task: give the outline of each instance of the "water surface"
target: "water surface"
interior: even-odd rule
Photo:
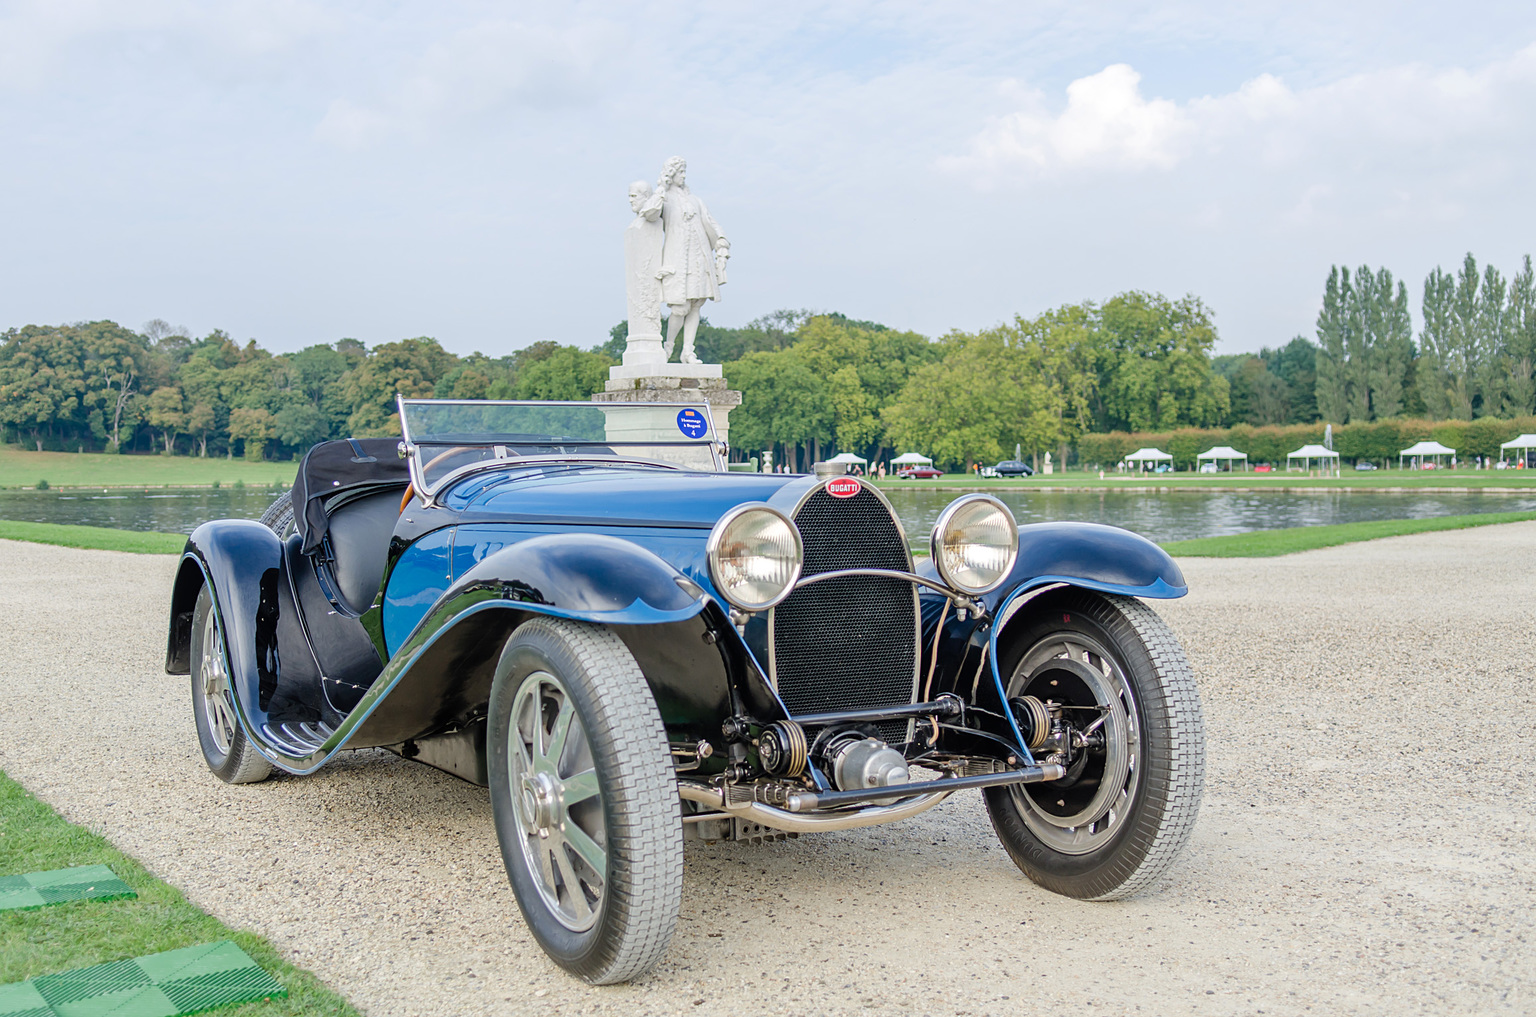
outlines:
[[[1349,492],[1308,489],[1242,492],[1203,489],[1137,492],[1108,490],[1038,491],[1014,487],[995,491],[1022,523],[1061,520],[1080,520],[1122,526],[1160,542],[1272,529],[1387,519],[1411,519],[1489,512],[1536,510],[1536,490],[1527,494],[1453,493]],[[215,518],[257,518],[282,489],[256,487],[194,488],[33,491],[0,491],[0,518],[5,519],[100,526],[132,530],[188,533],[203,521]],[[886,490],[913,544],[923,545],[937,516],[960,493],[904,487]]]

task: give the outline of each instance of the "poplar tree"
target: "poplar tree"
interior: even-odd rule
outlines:
[[[1353,298],[1348,269],[1332,266],[1326,283],[1323,304],[1317,322],[1318,351],[1316,358],[1316,399],[1318,412],[1324,421],[1346,422],[1349,408],[1349,397],[1346,358],[1349,326],[1348,307]]]
[[[1506,352],[1504,357],[1505,373],[1503,392],[1503,415],[1507,417],[1522,416],[1536,411],[1536,380],[1533,376],[1533,369],[1536,365],[1536,275],[1533,271],[1531,255],[1526,255],[1521,270],[1510,281],[1505,319]]]
[[[1420,356],[1417,366],[1416,378],[1419,395],[1431,419],[1443,419],[1451,415],[1450,379],[1454,357],[1453,322],[1453,305],[1456,292],[1456,278],[1437,267],[1426,277],[1421,308]]]
[[[1344,340],[1345,361],[1344,372],[1347,416],[1340,421],[1367,421],[1371,419],[1371,365],[1374,341],[1380,329],[1382,302],[1375,277],[1368,266],[1361,265],[1356,273],[1352,292],[1345,297],[1344,318],[1346,325]]]
[[[1402,413],[1404,402],[1404,380],[1412,359],[1412,325],[1406,286],[1400,281],[1395,284],[1391,272],[1383,267],[1375,275],[1373,289],[1366,372],[1371,393],[1370,398],[1372,416],[1377,419],[1394,417]],[[1362,266],[1359,276],[1369,276],[1369,270]]]
[[[1505,300],[1507,285],[1500,272],[1491,264],[1485,268],[1477,297],[1475,334],[1470,369],[1472,394],[1477,401],[1478,416],[1493,415],[1501,406],[1506,371],[1504,361],[1508,343]]]

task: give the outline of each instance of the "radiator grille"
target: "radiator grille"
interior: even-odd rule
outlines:
[[[775,674],[778,692],[793,714],[886,706],[913,702],[917,654],[916,593],[911,583],[903,580],[852,577],[826,580],[796,591],[772,611]],[[867,488],[846,499],[833,498],[823,489],[811,495],[794,517],[804,543],[804,576],[846,568],[909,569],[909,561],[899,528],[883,502]],[[877,724],[882,738],[895,743],[906,740],[908,721]]]

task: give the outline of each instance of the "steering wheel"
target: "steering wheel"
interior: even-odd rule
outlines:
[[[484,450],[479,446],[453,446],[437,454],[423,466],[422,471],[423,477],[430,470],[446,459],[462,453],[478,453]]]
[[[432,469],[444,461],[461,454],[468,453],[480,453],[484,451],[483,447],[477,446],[454,446],[441,451],[426,462],[421,471],[424,477]],[[415,492],[414,484],[408,484],[401,500],[400,513],[404,512]]]

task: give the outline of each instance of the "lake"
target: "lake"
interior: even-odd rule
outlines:
[[[1341,492],[1311,489],[1241,492],[1204,489],[1146,492],[1092,490],[1043,492],[1009,487],[995,492],[1022,523],[1073,519],[1121,526],[1161,542],[1262,530],[1384,519],[1424,518],[1473,513],[1536,510],[1536,490],[1528,494],[1361,492]],[[217,489],[193,488],[39,491],[0,491],[0,519],[90,525],[132,530],[188,533],[200,523],[211,518],[258,518],[280,489],[227,487]],[[938,514],[959,492],[902,488],[886,491],[914,545],[923,546]]]

